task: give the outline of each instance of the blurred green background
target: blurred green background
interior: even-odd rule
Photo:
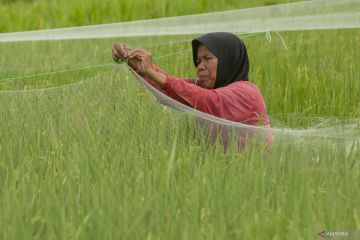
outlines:
[[[0,25],[0,32],[8,32],[55,28],[109,23],[145,19],[176,16],[227,10],[268,5],[290,2],[295,2],[299,0],[214,0],[164,0],[160,1],[148,0],[136,0],[132,1],[118,0],[75,0],[71,1],[65,0],[0,0],[0,14],[1,18]]]

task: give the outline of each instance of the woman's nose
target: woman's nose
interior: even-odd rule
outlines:
[[[197,65],[197,67],[198,71],[202,71],[206,69],[206,64],[201,62]]]

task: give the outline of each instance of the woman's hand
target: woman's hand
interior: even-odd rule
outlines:
[[[131,49],[129,48],[128,44],[120,42],[115,44],[114,45],[112,51],[112,56],[115,62],[123,61],[124,60],[128,57],[128,53]]]
[[[153,68],[152,57],[151,53],[142,48],[131,49],[126,43],[119,42],[119,43],[114,44],[114,46],[112,50],[112,56],[115,62],[123,61],[123,60],[127,59],[128,61],[128,65],[133,69],[139,74],[141,75],[145,75]]]
[[[145,76],[149,73],[149,71],[153,70],[152,55],[151,53],[142,48],[138,48],[134,49],[131,49],[128,53],[128,62],[129,66],[135,70],[138,74]]]
[[[127,59],[127,64],[135,71],[148,81],[153,81],[158,88],[162,88],[166,81],[166,75],[161,73],[157,72],[153,64],[152,59],[152,54],[144,49],[142,48],[131,49],[126,43],[119,43],[114,44],[112,51],[112,56],[114,61],[118,62]]]

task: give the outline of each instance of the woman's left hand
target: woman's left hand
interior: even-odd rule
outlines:
[[[127,55],[128,57],[128,65],[135,71],[148,81],[154,81],[158,88],[162,88],[165,84],[166,80],[166,75],[162,73],[157,72],[155,66],[153,65],[152,58],[152,54],[144,49],[142,48],[135,48],[137,49],[133,49],[129,50]]]
[[[137,48],[135,49],[131,49],[128,53],[128,63],[131,68],[135,70],[138,74],[142,75],[146,75],[149,71],[149,70],[153,69],[152,57],[151,53],[142,48]]]

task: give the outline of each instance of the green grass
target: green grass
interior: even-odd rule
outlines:
[[[2,19],[0,23],[0,32],[7,32],[54,28],[108,23],[165,17],[185,15],[216,11],[221,11],[241,8],[300,1],[298,0],[240,0],[199,0],[195,1],[189,0],[165,0],[161,1],[145,0],[124,1],[122,0],[104,0],[100,1],[94,0],[78,0],[74,1],[60,0],[54,0],[50,1],[42,0],[0,0],[0,15]]]
[[[280,120],[289,126],[306,126],[309,117],[336,118],[360,118],[360,104],[357,98],[360,92],[360,84],[356,83],[360,76],[360,61],[356,53],[360,51],[358,43],[360,36],[360,30],[333,30],[329,31],[313,31],[281,33],[287,45],[287,51],[275,33],[271,42],[267,41],[263,33],[256,35],[244,35],[243,38],[248,48],[251,65],[250,79],[259,86],[264,96],[270,114],[276,118],[280,115]],[[143,46],[152,52],[156,64],[172,75],[187,77],[195,77],[195,69],[192,62],[190,41],[195,36],[183,36],[179,37],[154,37],[90,40],[60,41],[17,43],[0,44],[2,68],[0,75],[0,90],[51,87],[85,79],[114,68],[110,54],[113,43],[117,41],[127,41],[133,46]],[[298,115],[298,118],[288,117],[284,114]]]
[[[3,124],[0,133],[1,159],[0,172],[2,186],[0,192],[0,231],[3,239],[66,239],[70,238],[91,239],[144,239],[148,238],[157,239],[290,239],[311,239],[322,229],[356,229],[359,225],[358,203],[360,196],[353,184],[359,181],[359,142],[353,142],[357,148],[349,154],[343,141],[303,138],[293,139],[279,136],[270,156],[264,159],[261,147],[251,146],[241,154],[231,151],[225,154],[221,150],[221,145],[216,145],[210,149],[205,148],[200,139],[193,136],[193,119],[156,104],[145,91],[134,83],[134,79],[117,68],[87,82],[68,88],[45,92],[9,95],[1,94],[0,120]]]
[[[287,46],[287,51],[274,33],[271,42],[266,41],[265,34],[242,36],[248,48],[251,64],[250,80],[258,85],[264,96],[273,126],[289,128],[305,128],[322,123],[330,133],[352,129],[347,139],[318,136],[308,137],[277,134],[275,143],[269,154],[264,156],[263,144],[251,143],[243,153],[238,153],[233,145],[225,154],[220,143],[207,147],[202,132],[196,129],[194,117],[159,105],[127,70],[112,63],[111,54],[112,43],[120,40],[129,42],[133,46],[144,46],[153,53],[154,62],[172,75],[188,77],[196,76],[192,62],[190,40],[195,36],[157,37],[5,43],[0,45],[0,239],[307,239],[316,239],[320,230],[360,230],[360,194],[358,184],[360,180],[360,103],[357,99],[360,93],[359,75],[360,61],[358,57],[360,30],[281,32]]]

